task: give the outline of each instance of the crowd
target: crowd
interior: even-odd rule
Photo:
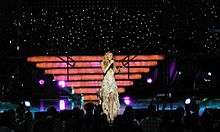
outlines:
[[[58,112],[53,106],[49,107],[46,112],[36,113],[33,119],[32,114],[27,107],[21,105],[14,110],[10,110],[5,112],[1,114],[0,119],[0,132],[219,132],[220,128],[220,124],[216,118],[214,119],[212,114],[207,110],[205,110],[201,117],[198,113],[198,107],[195,107],[192,109],[180,107],[173,111],[156,111],[156,106],[152,104],[148,106],[141,118],[137,118],[137,112],[130,106],[126,106],[123,114],[117,116],[112,124],[107,123],[107,118],[105,114],[103,114],[102,109],[100,105],[96,105],[92,103],[88,103],[84,105],[84,109],[76,108],[72,110],[68,110]]]

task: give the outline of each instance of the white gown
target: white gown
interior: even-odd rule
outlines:
[[[104,76],[101,87],[100,92],[102,107],[103,111],[107,116],[108,121],[111,122],[112,122],[117,115],[119,110],[120,105],[119,100],[119,98],[117,90],[117,86],[114,75],[114,71],[113,68],[110,68]]]

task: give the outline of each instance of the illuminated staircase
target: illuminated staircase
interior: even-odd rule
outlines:
[[[45,74],[49,74],[53,75],[56,81],[65,81],[66,87],[74,88],[74,92],[78,94],[83,93],[84,97],[84,100],[89,101],[93,101],[97,100],[96,92],[100,89],[103,76],[103,72],[100,65],[102,60],[103,56],[35,56],[29,57],[27,59],[28,62],[36,63],[36,67],[39,68],[44,69]],[[133,85],[134,80],[140,79],[142,78],[141,74],[149,72],[151,67],[154,67],[158,65],[158,61],[165,59],[162,55],[132,55],[128,56],[124,55],[119,56],[114,56],[115,61],[117,67],[125,66],[120,73],[115,75],[116,80],[118,88],[118,92],[121,93],[125,92],[125,88]]]

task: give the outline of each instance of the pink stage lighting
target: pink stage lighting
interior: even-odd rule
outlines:
[[[130,97],[127,96],[122,99],[124,99],[124,103],[127,105],[130,105],[131,103]]]
[[[65,81],[58,81],[58,85],[62,88],[64,88],[66,86]]]
[[[44,85],[45,81],[41,79],[40,81],[39,79],[39,84],[42,85]]]

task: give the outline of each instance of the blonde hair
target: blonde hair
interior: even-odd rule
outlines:
[[[110,52],[109,52],[105,53],[105,54],[102,61],[102,65],[104,68],[104,69],[109,65],[110,61],[108,58],[108,55],[113,53]]]

